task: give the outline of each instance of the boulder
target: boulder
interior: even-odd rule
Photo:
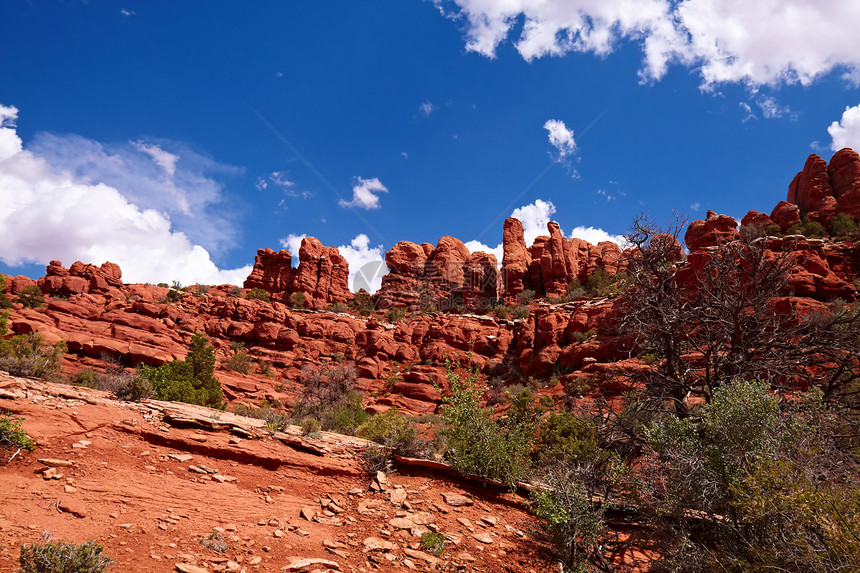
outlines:
[[[684,240],[689,252],[705,247],[714,246],[737,239],[738,235],[737,223],[735,219],[726,215],[718,215],[714,212],[709,210],[705,220],[697,220],[692,222],[685,233]]]

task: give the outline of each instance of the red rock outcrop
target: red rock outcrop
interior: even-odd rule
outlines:
[[[834,153],[829,166],[819,155],[810,155],[802,171],[797,174],[789,186],[787,201],[798,206],[801,218],[806,217],[814,221],[819,221],[826,225],[835,214],[844,213],[856,220],[860,220],[860,156],[853,150],[846,148]]]
[[[779,225],[781,233],[787,233],[793,226],[801,224],[800,210],[798,206],[792,203],[785,201],[780,201],[774,208],[770,216],[773,222]]]
[[[705,220],[697,220],[692,222],[685,233],[684,240],[689,252],[708,246],[713,246],[734,240],[739,236],[736,219],[726,215],[718,215],[709,209]]]
[[[831,159],[828,171],[834,196],[837,202],[836,213],[845,213],[856,221],[860,220],[860,155],[851,149],[846,148],[837,152]]]
[[[257,251],[254,267],[244,283],[245,288],[261,288],[278,300],[286,301],[293,292],[302,292],[305,296],[305,305],[310,308],[322,308],[334,302],[345,302],[352,299],[353,295],[349,289],[349,270],[347,261],[341,256],[337,248],[323,246],[319,240],[308,236],[302,240],[299,254],[299,264],[297,268],[292,268],[292,256],[287,249],[276,252],[271,249],[261,249]]]
[[[75,294],[94,293],[108,294],[116,298],[123,296],[119,289],[123,286],[121,268],[114,263],[106,262],[99,266],[76,261],[69,269],[65,269],[60,261],[50,261],[46,269],[46,276],[38,280],[38,285],[44,293],[70,296]]]
[[[398,307],[414,310],[424,307],[446,310],[460,306],[469,311],[487,310],[499,296],[499,273],[495,256],[479,251],[470,254],[461,240],[448,236],[441,238],[435,248],[427,243],[420,245],[402,240],[386,253],[385,259],[390,272],[382,278],[381,288],[374,297],[377,308],[384,309]]]
[[[503,295],[506,300],[515,299],[519,293],[523,292],[526,288],[525,284],[528,280],[527,275],[532,258],[524,239],[524,229],[522,223],[517,219],[512,217],[505,220],[503,230],[503,256],[501,272]]]

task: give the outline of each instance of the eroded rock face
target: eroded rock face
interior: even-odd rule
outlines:
[[[38,280],[38,285],[44,293],[68,296],[76,294],[93,293],[111,294],[115,297],[121,296],[119,290],[123,285],[121,278],[122,274],[120,267],[114,263],[106,262],[99,266],[83,263],[79,261],[73,263],[69,269],[65,269],[60,261],[53,260],[46,266],[46,276]]]
[[[375,296],[376,307],[382,309],[397,307],[428,310],[433,309],[446,310],[461,306],[468,311],[486,310],[498,297],[500,280],[495,256],[479,251],[471,254],[461,241],[453,237],[447,236],[441,238],[435,248],[427,243],[420,245],[406,241],[401,241],[388,251],[385,257],[390,273],[382,278],[382,287]]]
[[[800,224],[801,220],[799,207],[792,203],[785,201],[780,201],[774,208],[770,216],[773,222],[779,225],[781,233],[786,233],[795,225]]]
[[[846,148],[834,153],[829,165],[818,155],[810,155],[802,171],[797,174],[789,186],[787,201],[798,206],[801,218],[807,217],[811,220],[820,222],[826,225],[835,214],[844,213],[856,220],[860,219],[860,156],[853,150]]]
[[[349,270],[347,261],[341,256],[337,248],[323,246],[319,240],[310,237],[303,239],[299,253],[299,264],[297,268],[292,268],[292,256],[287,249],[276,252],[271,249],[261,249],[257,251],[254,267],[244,283],[245,288],[261,288],[278,300],[286,301],[293,292],[302,292],[305,296],[305,304],[310,308],[321,308],[333,302],[345,302],[354,298],[349,289]]]
[[[525,284],[528,280],[527,275],[532,258],[524,238],[524,229],[522,223],[517,219],[512,217],[505,220],[503,230],[503,255],[501,276],[503,281],[502,290],[504,298],[508,300],[516,299],[517,295],[526,289]]]
[[[684,240],[687,247],[690,252],[709,246],[714,246],[734,240],[738,237],[737,221],[732,217],[725,215],[719,215],[712,211],[708,210],[705,220],[697,220],[692,222],[685,233]]]

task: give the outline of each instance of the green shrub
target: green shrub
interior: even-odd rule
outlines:
[[[348,307],[354,309],[360,316],[366,316],[373,313],[375,310],[370,294],[362,288],[354,297],[348,304]]]
[[[574,279],[566,286],[566,293],[568,300],[575,300],[587,295],[586,294],[586,290],[578,279]]]
[[[508,308],[502,305],[497,305],[491,310],[494,316],[500,319],[506,319],[509,313]]]
[[[24,288],[18,297],[18,301],[26,308],[37,308],[43,305],[45,301],[42,291],[38,285],[29,285]]]
[[[386,312],[386,320],[392,324],[396,324],[403,320],[406,316],[406,308],[400,307],[391,307]]]
[[[547,487],[535,490],[531,497],[531,509],[541,525],[545,537],[564,566],[564,572],[589,571],[588,563],[593,557],[600,556],[605,527],[600,509],[592,501],[587,489],[571,473],[552,473],[547,479]]]
[[[353,364],[341,363],[334,366],[319,368],[307,366],[302,369],[299,381],[302,386],[298,399],[294,407],[294,415],[298,417],[307,415],[319,418],[322,411],[332,406],[349,401],[350,395],[354,388],[357,377],[357,373]]]
[[[250,300],[260,300],[264,302],[271,302],[270,294],[261,288],[254,288],[246,293],[246,298]]]
[[[521,305],[527,305],[534,299],[536,295],[535,291],[530,289],[526,289],[517,295],[519,301]]]
[[[325,308],[330,312],[337,313],[348,313],[349,307],[345,303],[341,302],[334,302],[330,304]]]
[[[816,221],[806,221],[802,226],[801,233],[808,238],[815,238],[819,239],[822,238],[826,235],[826,231],[824,227],[820,222]]]
[[[855,231],[857,226],[854,220],[850,216],[845,213],[840,213],[832,218],[829,223],[828,227],[830,234],[837,237],[841,237],[850,235]]]
[[[214,377],[215,354],[214,349],[203,334],[197,332],[192,337],[186,360],[169,362],[157,367],[142,365],[138,367],[138,375],[150,382],[157,398],[161,400],[176,401],[223,409],[223,393],[219,382]]]
[[[151,398],[155,393],[151,381],[139,375],[124,372],[114,378],[114,386],[113,390],[117,398],[124,401],[138,402],[142,400]]]
[[[243,374],[249,374],[253,360],[249,355],[243,352],[238,352],[232,356],[225,362],[222,364],[229,370]]]
[[[19,561],[22,573],[100,573],[106,570],[113,562],[110,558],[102,554],[104,548],[93,540],[79,545],[69,542],[53,542],[50,535],[45,535],[43,543],[22,545]]]
[[[446,539],[443,534],[435,532],[424,532],[421,536],[419,541],[422,549],[431,553],[437,557],[442,557],[445,550]]]
[[[182,297],[182,292],[178,290],[170,289],[167,293],[165,297],[161,302],[164,303],[175,303],[180,301]]]
[[[449,363],[447,374],[449,393],[443,397],[442,415],[446,425],[444,432],[448,442],[446,457],[455,470],[496,480],[511,486],[528,474],[529,456],[535,429],[532,412],[517,413],[515,407],[510,409],[508,419],[497,421],[491,418],[489,411],[480,407],[480,399],[483,391],[478,382],[478,372],[474,369],[467,370],[465,375],[456,374]]]
[[[539,427],[539,434],[536,440],[533,458],[537,466],[546,468],[554,466],[572,467],[578,464],[584,464],[593,462],[599,458],[601,453],[598,442],[597,429],[592,421],[576,417],[567,411],[566,413],[552,413],[542,421]]]
[[[10,339],[0,339],[0,369],[7,371],[10,375],[47,379],[58,376],[61,368],[61,357],[68,347],[62,340],[51,346],[44,346],[41,334],[32,332],[15,336]]]
[[[588,331],[582,332],[575,332],[571,335],[576,342],[581,343],[585,342],[589,340],[597,335],[596,329],[589,329]]]
[[[234,414],[251,418],[261,419],[265,421],[268,427],[274,430],[282,431],[292,424],[289,416],[284,412],[273,409],[269,403],[265,402],[259,407],[255,407],[242,404],[237,404],[234,408]]]
[[[522,306],[517,306],[511,309],[511,314],[512,318],[517,319],[524,319],[528,317],[530,313],[529,307],[524,305],[520,305]]]
[[[306,298],[304,292],[294,292],[288,297],[289,304],[292,308],[299,309],[304,309],[306,306]]]
[[[5,276],[0,273],[0,309],[6,309],[11,307],[12,303],[5,291]]]
[[[321,425],[320,421],[311,417],[307,417],[302,420],[300,426],[302,430],[305,435],[319,434],[321,430]]]
[[[34,444],[21,427],[20,420],[11,418],[6,414],[0,414],[0,446],[7,447],[21,448],[30,451],[34,450]]]
[[[319,417],[322,428],[325,430],[343,434],[353,434],[357,428],[366,422],[370,415],[363,410],[362,403],[363,397],[359,392],[351,391],[347,394],[345,399],[324,408],[319,412]]]
[[[169,288],[169,285],[165,282],[160,282],[155,286],[162,288]]]
[[[424,457],[429,454],[427,442],[419,438],[418,428],[414,421],[411,417],[402,414],[395,407],[374,416],[357,429],[356,436],[373,441],[385,447],[393,454],[408,457]]]
[[[779,224],[775,223],[771,223],[766,227],[764,232],[766,236],[772,236],[779,237],[783,236]]]

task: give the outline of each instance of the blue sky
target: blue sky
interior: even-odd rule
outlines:
[[[739,217],[751,208],[767,212],[786,195],[788,184],[812,151],[828,159],[836,148],[860,145],[860,46],[855,39],[860,7],[856,0],[740,2],[736,0],[395,0],[287,2],[220,2],[8,0],[0,10],[0,272],[41,276],[48,260],[120,263],[127,282],[242,283],[257,248],[288,246],[295,256],[302,235],[342,248],[353,269],[380,257],[399,240],[435,243],[443,234],[456,236],[474,248],[500,249],[503,218],[517,212],[532,238],[553,218],[566,233],[595,241],[624,234],[635,214],[647,212],[660,221],[676,209],[695,220],[709,209]]]

